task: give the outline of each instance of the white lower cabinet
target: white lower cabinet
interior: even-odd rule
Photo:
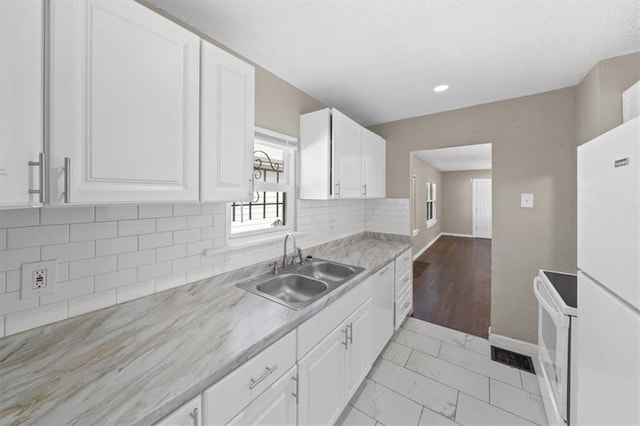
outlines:
[[[371,300],[370,298],[349,316],[302,359],[298,362],[299,388],[298,424],[308,425],[333,424],[337,419],[363,380],[373,361],[372,344],[372,335]]]
[[[296,406],[297,402],[297,369],[295,366],[290,369],[274,384],[239,414],[228,423],[230,425],[295,425],[297,414]]]
[[[199,394],[198,396],[185,404],[156,424],[156,426],[197,426],[201,425],[201,398]]]
[[[394,275],[394,262],[392,261],[373,276],[372,283],[372,320],[374,333],[372,339],[372,348],[374,357],[380,354],[393,334],[394,330],[394,317],[395,299],[394,286],[395,282]]]

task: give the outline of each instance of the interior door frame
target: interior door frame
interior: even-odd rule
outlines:
[[[476,193],[477,185],[478,181],[489,181],[491,185],[492,190],[492,178],[473,178],[472,181],[472,236],[475,238],[487,238],[485,237],[477,237],[476,224],[477,220],[476,219]],[[488,239],[492,239],[493,231],[493,225],[491,228],[491,235]],[[493,209],[491,209],[491,222],[493,222],[492,217],[493,213]],[[492,192],[491,190],[491,197],[493,197]]]

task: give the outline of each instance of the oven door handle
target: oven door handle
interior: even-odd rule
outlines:
[[[538,277],[534,277],[533,284],[534,293],[540,304],[542,309],[546,310],[553,319],[557,326],[560,326],[564,328],[569,328],[569,318],[548,302],[544,294],[539,290],[539,286],[543,284]]]

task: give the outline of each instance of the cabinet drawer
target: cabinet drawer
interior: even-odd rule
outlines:
[[[404,319],[412,309],[412,289],[408,288],[401,295],[399,299],[396,303],[395,310],[395,331],[399,328],[402,323]]]
[[[196,426],[201,424],[201,398],[199,394],[198,396],[194,398],[157,423],[156,426]]]
[[[294,330],[235,370],[203,393],[203,416],[204,424],[226,424],[249,404],[287,372],[296,362],[296,334]]]
[[[412,263],[412,256],[411,249],[406,250],[406,251],[396,258],[395,264],[396,278],[399,278],[403,274],[406,269],[411,269],[410,267]]]
[[[408,288],[411,287],[412,281],[412,269],[407,269],[401,276],[396,276],[395,287],[396,300],[398,300],[400,295]]]
[[[359,284],[323,310],[306,321],[297,328],[297,354],[299,360],[305,355],[347,318],[353,312],[367,300],[372,294],[372,278],[370,277],[363,282]]]

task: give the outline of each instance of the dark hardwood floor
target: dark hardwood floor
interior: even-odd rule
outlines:
[[[433,245],[414,262],[413,269],[414,276],[413,293],[414,312],[413,317],[484,338],[488,337],[488,328],[490,324],[491,245],[491,240],[448,236],[441,236]]]

